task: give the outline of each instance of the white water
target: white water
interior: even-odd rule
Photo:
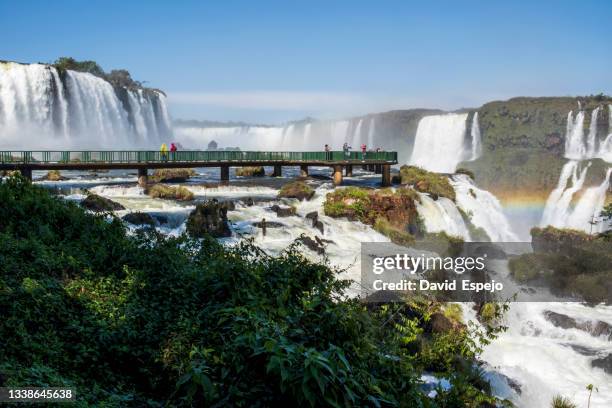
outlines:
[[[481,228],[485,231],[492,241],[505,242],[516,242],[520,241],[518,237],[512,229],[509,222],[503,212],[502,206],[497,198],[488,191],[478,188],[468,176],[464,175],[453,175],[450,180],[451,184],[455,189],[457,205],[469,216],[472,224],[477,227]]]
[[[445,232],[450,235],[461,237],[468,241],[471,240],[469,232],[462,217],[455,204],[449,198],[441,197],[437,200],[430,198],[427,194],[419,193],[420,201],[416,203],[418,212],[424,222],[427,232]]]
[[[465,148],[467,113],[459,114],[455,113],[426,116],[420,120],[417,128],[414,145],[409,164],[423,168],[430,171],[442,173],[453,173],[460,162],[464,160],[475,160],[480,156],[482,147],[477,111],[474,116],[471,129],[471,146],[467,152]]]
[[[358,123],[355,128],[353,134],[351,145],[353,149],[353,150],[357,150],[360,148],[361,140],[361,130],[363,119],[359,119]]]
[[[596,158],[600,158],[607,162],[612,163],[612,132],[609,128],[607,137],[602,139],[597,136],[597,119],[601,111],[601,107],[597,106],[591,113],[591,119],[587,135],[585,136],[584,122],[585,116],[585,112],[581,110],[575,114],[571,111],[568,113],[565,139],[565,157],[572,160],[584,160]],[[612,128],[612,106],[608,104],[609,115],[610,119],[609,124]]]
[[[376,124],[375,119],[373,116],[370,120],[370,124],[368,132],[367,147],[371,149],[374,145],[374,137]]]
[[[159,143],[170,137],[170,120],[165,103],[165,97],[154,90],[145,95],[142,91],[125,90],[128,108],[121,101],[117,93],[110,83],[91,74],[71,71],[66,71],[63,81],[55,67],[41,64],[21,64],[8,62],[0,64],[0,147],[7,149],[60,149],[73,148],[86,149],[91,148],[112,149],[120,147],[145,147],[158,149]]]

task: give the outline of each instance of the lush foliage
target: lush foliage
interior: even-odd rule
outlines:
[[[577,296],[589,302],[597,303],[601,302],[612,303],[612,284],[610,278],[612,274],[612,240],[609,235],[593,236],[580,231],[550,227],[544,228],[533,228],[531,232],[534,253],[526,254],[510,260],[509,265],[512,277],[523,284],[527,282],[544,285],[550,288],[552,292],[564,296]]]
[[[486,341],[486,334],[464,330],[441,333],[428,332],[427,323],[440,306],[427,302],[366,308],[360,301],[341,298],[348,283],[337,279],[335,272],[326,265],[308,262],[294,246],[277,257],[270,257],[247,241],[227,249],[213,239],[165,238],[148,229],[129,236],[121,220],[89,214],[72,203],[61,201],[19,177],[0,183],[0,308],[4,317],[0,321],[0,386],[68,386],[77,388],[79,406],[343,406],[474,407],[495,402],[487,393],[488,386],[471,364],[478,350],[478,339]],[[424,369],[450,378],[452,390],[440,390],[434,400],[426,397],[417,380]]]
[[[446,176],[427,171],[418,167],[405,165],[401,167],[400,171],[401,183],[413,186],[418,191],[430,194],[435,200],[439,197],[445,197],[455,201],[455,191]]]

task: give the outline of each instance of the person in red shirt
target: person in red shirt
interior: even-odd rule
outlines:
[[[362,161],[364,161],[365,160],[367,147],[366,144],[361,144],[362,157]]]
[[[176,147],[175,143],[171,143],[170,150],[171,152],[175,152],[177,151],[177,147]]]

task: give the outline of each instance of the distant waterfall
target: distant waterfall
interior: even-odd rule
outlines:
[[[563,166],[558,185],[551,193],[547,201],[541,223],[542,228],[549,225],[561,228],[571,228],[578,229],[588,232],[600,232],[606,228],[601,222],[594,225],[590,224],[593,220],[597,221],[599,214],[603,208],[610,181],[610,175],[612,171],[612,167],[608,168],[605,178],[599,186],[590,187],[584,190],[577,200],[572,200],[583,188],[584,182],[591,163],[581,166],[580,161],[570,161]]]
[[[373,116],[370,120],[367,143],[367,148],[372,148],[374,145],[374,136],[375,132],[376,122],[374,117]]]
[[[468,113],[454,113],[439,115],[425,116],[419,121],[416,133],[414,145],[410,159],[409,164],[423,168],[430,171],[442,173],[453,173],[459,163],[465,160],[475,160],[481,155],[482,147],[481,134],[478,119],[478,112],[475,112],[472,121],[469,147],[466,147],[467,125]]]
[[[359,119],[358,124],[357,124],[353,133],[353,137],[351,143],[351,148],[355,150],[359,149],[361,142],[361,130],[363,119]]]
[[[491,193],[485,190],[479,189],[467,175],[455,175],[451,177],[451,184],[455,189],[457,205],[460,208],[467,214],[471,216],[470,220],[473,225],[483,229],[491,239],[492,241],[503,242],[517,242],[519,239],[512,229],[508,220],[504,214],[499,200]]]
[[[480,127],[478,119],[478,112],[475,112],[473,118],[471,128],[471,135],[472,139],[471,150],[471,155],[470,160],[472,161],[477,159],[481,156],[482,152],[482,145]]]
[[[602,108],[598,106],[591,113],[591,119],[587,135],[585,136],[584,122],[585,118],[585,111],[581,110],[574,115],[573,111],[568,112],[565,140],[565,157],[571,160],[584,160],[596,158],[601,158],[608,162],[612,162],[612,139],[610,135],[612,132],[610,129],[607,136],[604,140],[600,140],[597,133],[597,121]],[[610,122],[612,125],[612,107],[608,105]]]
[[[156,148],[161,141],[168,141],[171,136],[171,124],[163,94],[152,90],[140,90],[116,89],[109,82],[88,73],[69,71],[60,74],[54,67],[42,64],[23,64],[8,62],[0,64],[0,146],[10,149],[93,148],[139,147]]]

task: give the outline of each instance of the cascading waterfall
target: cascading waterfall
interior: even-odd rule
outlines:
[[[466,137],[466,124],[468,117],[468,113],[453,113],[441,115],[432,115],[421,118],[418,125],[413,149],[409,164],[423,168],[430,171],[442,173],[453,173],[460,162],[464,160],[474,160],[479,157],[481,149],[481,139],[477,111],[472,121],[471,136],[472,141],[470,150],[466,151],[464,145]]]
[[[549,225],[560,228],[572,228],[591,233],[603,231],[606,227],[598,218],[606,199],[607,190],[609,189],[611,166],[607,171],[603,181],[599,185],[583,189],[585,181],[591,162],[584,161],[596,158],[600,158],[607,162],[612,162],[612,130],[603,142],[598,139],[597,132],[597,119],[601,109],[598,105],[591,113],[591,120],[587,137],[584,139],[584,122],[585,112],[581,110],[575,116],[570,110],[567,121],[565,152],[565,157],[570,159],[562,169],[557,187],[552,191],[547,200],[540,225],[544,227]],[[610,118],[612,121],[612,111],[608,105]]]
[[[10,62],[2,62],[0,69],[0,145],[8,149],[91,148],[144,147],[157,149],[159,143],[170,137],[170,119],[163,94],[153,90],[115,88],[108,82],[91,74],[67,70],[61,74],[52,66],[41,64],[22,64]]]
[[[370,118],[370,123],[368,132],[367,147],[371,149],[374,145],[374,138],[376,122],[374,117]]]
[[[450,235],[460,237],[468,241],[472,240],[464,220],[456,206],[450,199],[443,197],[438,198],[438,200],[434,200],[426,194],[422,193],[418,193],[420,198],[420,202],[416,201],[417,210],[424,222],[427,232],[445,232]]]
[[[518,242],[519,239],[512,229],[509,222],[503,212],[502,207],[499,201],[494,195],[487,191],[479,188],[475,185],[469,176],[459,174],[452,176],[450,181],[455,190],[457,206],[470,216],[471,223],[476,227],[481,228],[485,231],[492,241],[503,242]]]

